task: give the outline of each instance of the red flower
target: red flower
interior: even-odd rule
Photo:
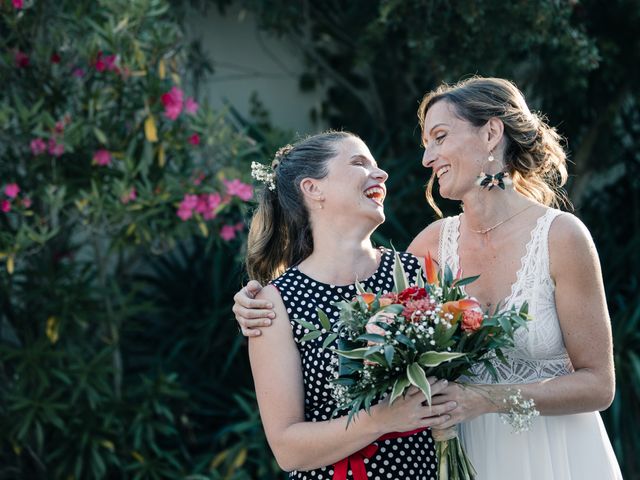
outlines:
[[[15,9],[22,9],[23,7],[23,0],[12,0],[12,4]]]
[[[425,288],[414,286],[412,286],[407,288],[398,294],[398,300],[400,303],[404,303],[410,300],[417,300],[426,298],[427,294]]]
[[[0,203],[0,210],[5,213],[9,212],[11,209],[11,203],[7,200],[2,200]]]
[[[188,142],[192,145],[196,146],[200,144],[200,138],[198,134],[196,133],[195,133],[189,137]]]
[[[462,319],[461,328],[465,331],[469,332],[473,332],[477,330],[481,327],[484,317],[481,311],[475,310],[468,310],[463,312]]]
[[[29,58],[25,53],[18,50],[16,50],[14,60],[15,58],[15,65],[19,68],[25,68],[29,66],[29,62],[30,62]]]
[[[103,56],[103,52],[99,51],[96,57],[96,59],[94,63],[95,67],[98,72],[103,72],[106,68],[106,64],[102,58]]]
[[[422,321],[426,312],[431,311],[433,307],[429,298],[423,298],[425,299],[412,300],[408,301],[405,306],[401,314],[407,320],[411,322],[418,323]]]
[[[60,63],[61,59],[60,55],[56,52],[55,52],[51,55],[50,59],[51,63],[58,64]]]

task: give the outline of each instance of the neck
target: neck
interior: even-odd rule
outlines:
[[[490,228],[532,204],[532,201],[523,195],[515,191],[514,186],[507,186],[505,190],[495,188],[490,191],[483,189],[475,189],[467,194],[463,199],[465,220],[469,229],[473,231],[479,231]]]
[[[368,277],[376,271],[378,264],[378,252],[372,245],[370,236],[374,229],[369,226],[352,226],[348,230],[345,225],[337,226],[329,218],[325,219],[314,218],[313,224],[313,233],[314,249],[311,255],[299,264],[299,269],[305,274],[324,283],[339,285],[346,285]]]

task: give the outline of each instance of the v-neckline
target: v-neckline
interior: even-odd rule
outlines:
[[[520,259],[520,266],[517,271],[515,280],[511,284],[510,293],[498,303],[490,305],[489,310],[500,304],[500,311],[506,310],[507,306],[511,303],[519,285],[521,283],[523,274],[529,258],[537,230],[541,227],[543,220],[551,210],[549,209],[537,218],[535,225],[530,232],[529,239],[525,247],[525,251],[523,255]],[[460,270],[461,266],[459,251],[459,241],[460,237],[461,213],[457,217],[457,224],[455,227],[454,243],[452,253],[455,259],[455,263]],[[469,295],[464,285],[461,288],[466,295]],[[481,305],[485,305],[483,302]]]

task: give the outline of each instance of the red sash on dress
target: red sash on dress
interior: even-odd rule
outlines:
[[[360,450],[341,460],[333,464],[334,469],[333,480],[346,480],[348,471],[350,466],[352,471],[354,480],[368,480],[367,473],[364,461],[365,458],[369,459],[377,452],[378,446],[376,442],[380,442],[385,440],[406,437],[419,433],[427,429],[427,427],[406,432],[391,432],[380,437],[373,443],[364,447]]]

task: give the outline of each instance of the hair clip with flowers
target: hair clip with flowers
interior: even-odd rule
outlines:
[[[275,173],[274,168],[259,163],[254,161],[251,165],[251,176],[255,179],[265,184],[270,191],[275,190]]]

